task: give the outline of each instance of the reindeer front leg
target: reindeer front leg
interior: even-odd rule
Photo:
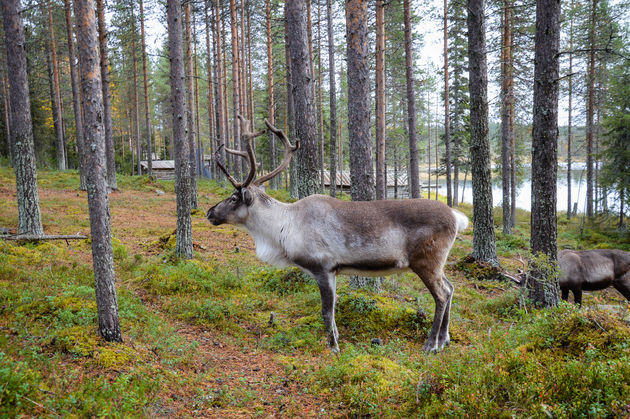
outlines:
[[[322,303],[322,314],[326,332],[328,346],[332,352],[337,353],[339,352],[338,340],[338,332],[334,317],[335,313],[336,293],[336,277],[334,273],[330,272],[323,272],[314,275],[319,287]]]

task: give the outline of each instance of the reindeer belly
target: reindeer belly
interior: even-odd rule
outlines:
[[[607,266],[607,264],[603,264],[586,270],[585,273],[585,279],[582,285],[582,290],[600,290],[609,287],[612,283],[614,279],[614,275],[611,266]]]
[[[395,260],[376,260],[366,260],[348,263],[341,263],[334,267],[334,271],[338,274],[368,276],[384,276],[409,271],[408,263]]]

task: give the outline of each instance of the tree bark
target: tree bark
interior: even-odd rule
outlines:
[[[240,123],[237,116],[240,112],[240,93],[239,69],[240,67],[238,29],[238,25],[236,13],[236,4],[235,0],[230,0],[230,17],[232,52],[232,81],[233,103],[233,131],[232,135],[234,139],[234,149],[241,149],[240,140]],[[243,159],[239,158],[235,160],[235,176],[240,177],[243,173]]]
[[[28,84],[24,29],[21,14],[21,2],[17,0],[1,0],[6,52],[9,87],[11,119],[11,128],[10,137],[16,181],[18,210],[18,234],[24,234],[43,235],[43,231],[38,194],[36,166]]]
[[[101,72],[99,68],[99,46],[93,0],[74,0],[74,6],[77,29],[77,38],[82,97],[91,99],[83,101],[83,111],[85,126],[85,141],[91,146],[86,150],[87,174],[87,192],[90,222],[99,331],[104,340],[122,342],[118,314],[118,307],[116,294],[108,196],[106,176],[105,137],[103,122],[103,92],[101,82]]]
[[[348,75],[348,122],[350,146],[350,161],[351,195],[353,201],[366,201],[374,199],[374,188],[372,158],[372,142],[370,133],[371,129],[369,72],[368,53],[367,3],[363,0],[349,0],[346,4]]]
[[[586,145],[587,171],[586,214],[590,219],[594,214],[593,203],[594,199],[593,180],[594,176],[593,163],[593,147],[594,125],[594,110],[595,68],[595,44],[596,16],[597,0],[592,0],[591,5],[591,24],[589,28],[589,55],[587,79],[587,102],[586,125]]]
[[[502,105],[501,116],[502,136],[501,140],[502,176],[502,196],[503,234],[509,235],[511,233],[512,221],[511,223],[510,186],[511,175],[510,172],[510,150],[512,131],[511,133],[510,114],[510,109],[512,105],[511,88],[512,77],[511,62],[511,5],[509,0],[504,0],[504,5],[502,17],[503,24],[502,31],[502,53],[501,66],[502,80],[501,91]]]
[[[67,33],[68,49],[70,71],[73,100],[73,108],[75,119],[75,125],[80,177],[80,190],[86,190],[86,175],[85,171],[83,122],[83,118],[81,108],[81,100],[79,87],[78,72],[74,46],[72,17],[70,0],[64,0],[64,4],[66,24]]]
[[[570,24],[569,33],[570,31],[569,50],[568,89],[568,117],[567,140],[567,219],[570,219],[572,215],[572,197],[571,193],[572,175],[571,171],[572,165],[572,143],[573,137],[572,128],[572,110],[573,88],[573,35],[574,37],[573,28],[573,17],[570,17]],[[574,7],[574,1],[572,0],[571,3],[571,11]]]
[[[285,29],[285,60],[287,87],[287,99],[286,120],[285,122],[290,138],[296,138],[295,109],[293,90],[293,79],[292,74],[290,38],[289,35],[287,11],[290,2],[289,0],[285,0],[285,17],[284,21]],[[289,186],[290,196],[294,198],[298,197],[297,167],[296,158],[292,158],[290,163],[289,170]]]
[[[534,256],[544,254],[550,262],[555,263],[557,256],[556,240],[557,236],[556,203],[557,161],[559,60],[558,56],[560,33],[560,0],[537,0],[536,9],[534,98],[534,107],[532,139],[532,183],[531,240],[531,249]],[[528,275],[529,296],[536,305],[548,307],[558,305],[558,286],[556,277],[549,278],[547,269],[535,262]]]
[[[325,190],[324,165],[325,157],[324,134],[324,128],[322,100],[322,64],[321,57],[322,51],[321,40],[322,36],[321,31],[321,5],[318,1],[317,8],[317,50],[318,72],[317,92],[318,100],[318,104],[317,108],[318,112],[318,124],[319,146],[319,156],[320,184],[320,193],[325,194]]]
[[[385,53],[384,1],[385,0],[377,0],[375,5],[376,17],[376,60],[375,81],[376,97],[375,95],[376,149],[376,200],[387,199],[387,178],[385,170],[385,113],[386,109],[385,86],[385,71],[384,67]]]
[[[63,128],[60,87],[58,63],[52,9],[49,0],[44,5],[42,2],[42,12],[47,14],[48,20],[49,48],[50,52],[49,58],[50,62],[50,67],[52,78],[52,88],[51,90],[54,125],[56,136],[56,143],[57,169],[62,171],[67,169],[67,159],[65,151],[65,140]]]
[[[183,38],[181,17],[182,13],[180,0],[167,0],[168,34],[171,66],[170,77],[173,118],[173,131],[175,162],[175,183],[177,210],[176,255],[188,259],[193,258],[191,213],[192,173],[189,158],[189,142],[186,131],[187,123],[186,90],[183,49]]]
[[[197,174],[199,177],[203,175],[203,163],[204,151],[203,142],[201,138],[200,119],[199,89],[198,82],[199,79],[198,70],[197,39],[195,17],[194,13],[192,13],[193,47],[193,69],[194,91],[195,132],[197,145],[196,144],[197,151],[196,158]]]
[[[226,111],[227,93],[224,93],[225,79],[225,67],[223,63],[224,58],[222,33],[219,26],[220,16],[220,0],[216,0],[214,4],[214,43],[216,50],[217,60],[216,64],[217,68],[217,92],[216,107],[218,111],[217,126],[218,144],[217,146],[220,151],[223,161],[226,160],[225,148],[227,140],[227,127],[228,127]],[[221,178],[221,171],[215,167],[215,173],[217,173],[217,178]]]
[[[490,165],[490,152],[488,134],[487,74],[485,28],[484,0],[468,0],[468,35],[470,110],[471,144],[470,148],[473,195],[473,223],[474,227],[472,256],[476,259],[498,265],[495,240]]]
[[[328,42],[329,70],[329,76],[330,130],[330,196],[336,197],[336,189],[337,167],[336,157],[337,151],[337,126],[336,103],[335,58],[335,50],[333,30],[332,0],[327,0],[327,20]]]
[[[195,142],[194,94],[193,71],[192,43],[191,18],[191,3],[187,1],[184,5],[185,9],[185,42],[185,60],[187,105],[186,109],[187,115],[187,136],[189,144],[189,161],[191,173],[191,187],[190,196],[192,209],[198,208],[197,195],[197,158]]]
[[[109,68],[107,42],[107,32],[104,13],[104,0],[96,0],[98,20],[98,36],[100,56],[100,67],[102,87],[103,92],[102,98],[104,131],[105,139],[105,151],[107,183],[110,189],[117,190],[117,185],[115,161],[115,150],[113,140],[111,108],[111,98],[109,76]],[[134,57],[134,66],[135,64],[135,55]],[[86,101],[87,99],[83,96]]]
[[[290,41],[289,45],[290,49],[292,89],[293,102],[295,107],[295,122],[296,138],[300,138],[300,148],[297,152],[297,187],[298,197],[302,198],[318,192],[319,188],[318,175],[318,145],[315,102],[313,85],[314,81],[309,51],[306,2],[310,0],[292,0],[287,3],[285,10]]]
[[[135,122],[136,151],[137,157],[137,174],[142,175],[141,167],[142,153],[140,127],[140,117],[139,102],[137,81],[138,77],[137,75],[136,36],[136,24],[134,12],[132,4],[131,8],[132,30],[131,28],[132,36],[132,58],[133,80],[133,94]],[[96,0],[101,1],[103,0]]]
[[[274,91],[273,56],[271,23],[271,0],[265,0],[265,12],[266,34],[267,62],[268,105],[268,118],[271,124],[275,125],[275,112]],[[276,167],[277,155],[275,135],[269,130],[270,154],[270,165],[272,168]],[[276,190],[280,182],[279,175],[270,180],[271,187]]]
[[[447,20],[447,0],[444,0],[444,16],[443,20],[444,32],[444,46],[443,50],[444,60],[444,81],[445,85],[444,90],[445,119],[444,124],[445,154],[446,166],[447,204],[452,207],[453,205],[452,183],[451,170],[451,147],[449,101],[449,77],[448,54],[448,43]]]
[[[207,81],[208,85],[207,98],[207,107],[209,131],[210,143],[210,155],[213,156],[216,149],[217,135],[217,128],[216,123],[217,121],[214,103],[214,87],[213,72],[217,67],[212,65],[212,60],[213,54],[211,48],[210,36],[211,28],[211,24],[208,4],[208,0],[204,0],[204,5],[205,19],[206,45],[207,63],[206,61],[207,71]],[[216,179],[217,173],[212,164],[210,165],[211,177]]]
[[[140,12],[141,43],[142,49],[143,73],[145,116],[146,139],[146,143],[148,170],[148,175],[152,177],[152,150],[153,150],[151,134],[151,120],[149,99],[148,78],[146,51],[146,45],[144,23],[144,13],[143,0],[139,0]]]
[[[403,4],[404,12],[404,18],[406,73],[406,84],[408,116],[409,154],[410,169],[409,172],[409,185],[411,198],[419,198],[420,194],[418,157],[418,148],[416,134],[416,118],[415,99],[413,69],[412,43],[411,22],[411,11],[410,0],[404,0]]]

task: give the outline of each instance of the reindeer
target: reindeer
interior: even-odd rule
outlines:
[[[315,279],[319,287],[328,346],[335,353],[339,352],[338,333],[335,321],[336,274],[379,276],[411,270],[421,278],[435,300],[435,313],[430,334],[422,349],[435,352],[449,344],[449,315],[454,288],[444,274],[444,266],[457,234],[467,228],[468,218],[462,213],[436,201],[421,199],[348,202],[321,195],[312,195],[290,204],[282,203],[268,196],[259,186],[287,168],[292,155],[299,147],[299,139],[293,147],[284,133],[265,120],[266,125],[284,144],[284,159],[276,169],[255,180],[256,162],[252,141],[266,131],[253,133],[251,126],[244,130],[243,138],[246,142],[246,152],[226,149],[228,153],[245,158],[249,165],[249,172],[244,182],[240,183],[233,178],[220,161],[219,154],[215,154],[216,163],[236,189],[231,196],[207,210],[207,218],[214,226],[225,223],[245,227],[255,240],[257,256],[263,261],[278,266],[297,266]],[[239,116],[244,126],[249,124]]]
[[[595,249],[586,251],[563,250],[558,253],[558,260],[560,269],[559,284],[562,294],[562,299],[568,300],[569,291],[573,292],[575,304],[581,304],[582,298],[582,290],[600,290],[612,286],[630,301],[630,253],[625,251],[610,249]]]

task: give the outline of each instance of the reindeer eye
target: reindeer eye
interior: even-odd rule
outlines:
[[[237,202],[238,198],[234,195],[232,195],[230,200],[231,200],[232,203]]]

